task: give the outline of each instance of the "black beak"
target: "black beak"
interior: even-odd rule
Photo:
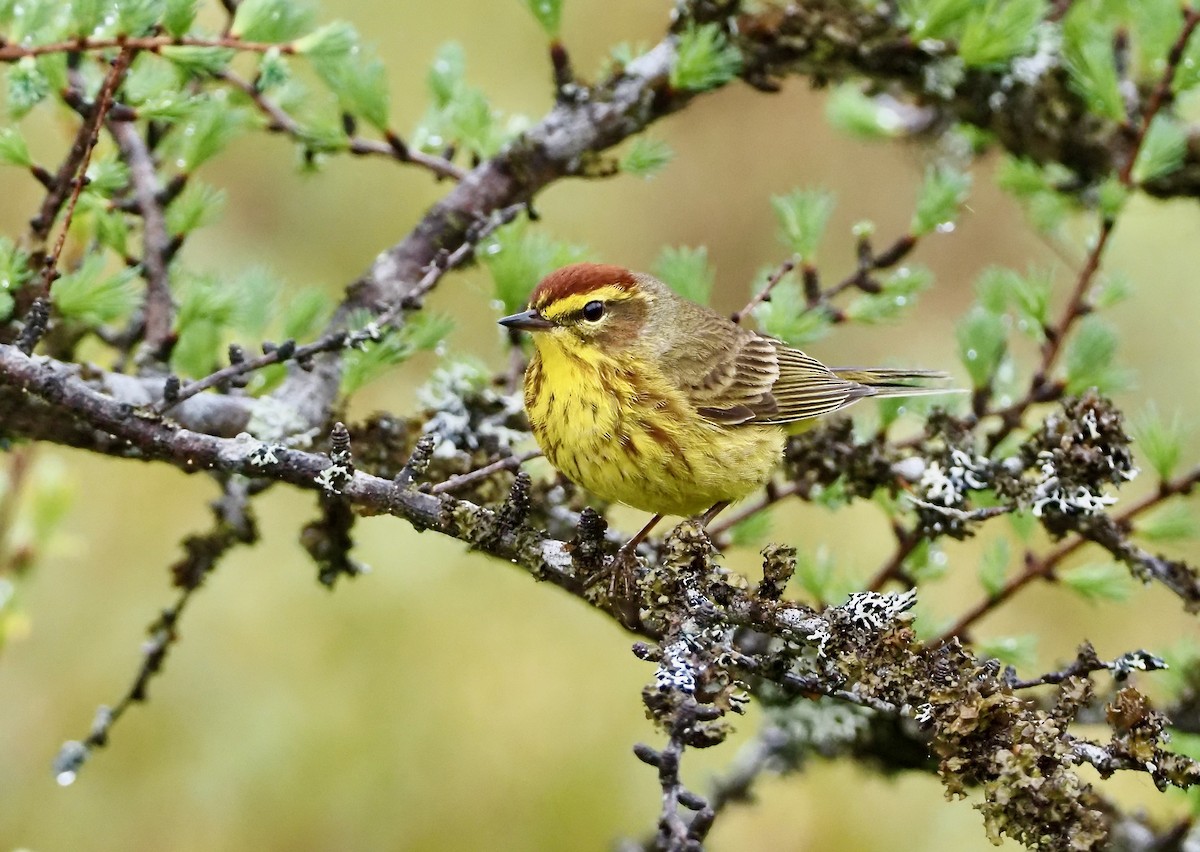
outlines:
[[[534,332],[553,328],[555,324],[539,315],[537,311],[533,309],[505,317],[499,320],[499,324],[510,329]]]

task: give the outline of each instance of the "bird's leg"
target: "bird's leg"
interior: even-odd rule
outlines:
[[[637,548],[664,517],[662,514],[655,514],[642,529],[620,548],[617,555],[618,560],[623,557],[628,558],[634,556]]]
[[[720,501],[704,512],[700,519],[700,524],[702,528],[706,529],[709,523],[722,511],[730,505],[730,501]]]
[[[663,514],[655,514],[640,530],[619,549],[607,571],[594,577],[587,585],[591,586],[603,576],[607,578],[607,591],[610,599],[617,601],[627,601],[631,599],[635,585],[636,551],[640,544],[663,518]]]

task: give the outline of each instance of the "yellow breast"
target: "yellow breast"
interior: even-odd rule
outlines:
[[[570,479],[600,497],[654,513],[688,515],[700,513],[719,502],[741,499],[764,483],[780,459],[784,438],[780,427],[763,425],[719,426],[699,416],[680,390],[667,382],[652,364],[633,364],[624,359],[575,345],[554,332],[535,335],[537,349],[525,376],[525,404],[535,439],[551,463]]]

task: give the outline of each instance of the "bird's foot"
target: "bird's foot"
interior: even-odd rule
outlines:
[[[636,553],[636,543],[629,542],[618,550],[612,559],[588,578],[585,586],[588,597],[610,609],[628,629],[636,629],[640,625],[639,578],[642,566]]]

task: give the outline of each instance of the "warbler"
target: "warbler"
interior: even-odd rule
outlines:
[[[743,327],[710,309],[683,298],[654,277],[613,265],[578,263],[550,273],[532,292],[528,310],[498,320],[504,327],[532,332],[535,349],[524,376],[524,402],[534,437],[549,462],[570,479],[600,497],[652,513],[654,517],[624,548],[634,549],[664,515],[703,515],[705,525],[720,509],[762,487],[781,460],[788,424],[838,411],[865,397],[901,396],[942,391],[914,385],[945,375],[927,370],[830,368],[798,349]]]

